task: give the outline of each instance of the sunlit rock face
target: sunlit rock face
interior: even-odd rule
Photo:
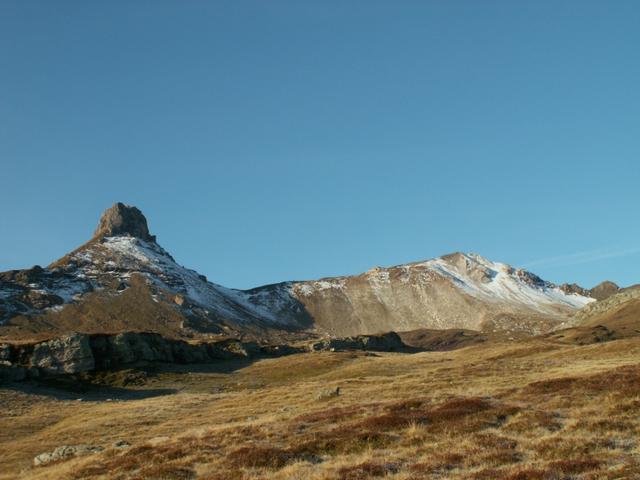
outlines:
[[[96,237],[108,237],[122,235],[130,235],[148,241],[155,241],[155,236],[150,235],[146,218],[138,208],[120,203],[116,203],[102,214],[97,228],[93,235]]]

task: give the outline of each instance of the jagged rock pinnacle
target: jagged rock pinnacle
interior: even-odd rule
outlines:
[[[133,206],[129,206],[118,202],[104,212],[101,216],[98,227],[94,233],[94,237],[101,237],[121,235],[131,235],[147,241],[155,241],[156,237],[149,233],[147,222],[145,217],[139,209]]]

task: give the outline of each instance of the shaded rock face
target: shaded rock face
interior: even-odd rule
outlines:
[[[30,290],[25,293],[21,299],[23,302],[32,308],[39,309],[43,309],[52,307],[57,305],[61,305],[65,302],[60,296],[53,294],[36,290]]]
[[[95,367],[95,363],[88,336],[80,334],[74,334],[41,343],[35,345],[31,359],[31,366],[39,369],[45,373],[54,374],[76,373],[91,370]]]
[[[138,208],[120,203],[116,203],[102,214],[98,227],[94,233],[94,237],[109,237],[119,235],[130,235],[148,241],[155,241],[155,236],[150,235],[146,218]]]
[[[128,332],[115,335],[91,335],[90,343],[96,362],[96,369],[103,370],[141,362],[145,363],[156,362],[185,364],[200,363],[238,358],[250,358],[262,356],[281,356],[285,350],[279,351],[265,348],[251,342],[241,342],[234,340],[227,340],[210,343],[193,344],[178,340],[172,340],[153,333],[141,333]]]
[[[205,363],[222,360],[274,357],[303,352],[304,348],[285,345],[262,346],[254,342],[243,342],[233,339],[222,340],[217,342],[193,344],[184,341],[165,338],[158,334],[146,332],[127,332],[116,335],[102,334],[75,334],[34,344],[0,344],[0,380],[16,381],[43,376],[80,373],[95,370],[107,370],[135,364],[146,364],[155,362],[184,364]]]
[[[29,269],[21,270],[13,270],[0,273],[0,324],[6,319],[14,315],[28,313],[35,310],[40,310],[63,304],[63,300],[59,295],[48,293],[45,289],[64,280],[64,274],[58,272],[52,273],[37,265]]]
[[[0,344],[0,362],[9,362],[11,359],[11,349],[9,345],[5,344]]]
[[[205,363],[226,360],[276,357],[310,351],[357,350],[380,351],[407,351],[407,347],[395,332],[375,335],[365,335],[340,339],[329,339],[317,342],[307,347],[286,345],[260,345],[254,342],[243,342],[233,339],[197,344],[166,338],[158,334],[146,332],[126,332],[117,335],[101,334],[75,334],[35,344],[0,344],[0,379],[16,381],[43,376],[79,373],[94,370],[108,370],[136,364],[146,364],[155,362],[184,364]]]
[[[397,333],[392,332],[375,335],[364,335],[342,338],[333,338],[314,343],[310,345],[310,350],[314,351],[353,350],[380,351],[402,351],[408,348]]]

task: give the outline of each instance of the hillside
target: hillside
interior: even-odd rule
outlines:
[[[437,329],[459,328],[494,332],[498,330],[514,336],[536,334],[553,329],[577,309],[592,301],[589,297],[574,293],[566,293],[559,287],[543,280],[529,272],[500,263],[492,262],[476,254],[455,253],[431,260],[386,268],[378,267],[356,276],[337,277],[305,282],[294,282],[280,286],[279,292],[288,289],[303,306],[318,327],[335,335],[350,335],[358,333],[393,330],[400,331],[424,328]],[[251,291],[252,298],[268,297],[262,288]],[[288,311],[281,311],[279,315],[288,316]]]
[[[597,302],[591,303],[577,312],[568,322],[571,327],[550,334],[551,338],[567,342],[586,344],[625,338],[640,335],[640,286],[635,286],[619,290],[617,293]]]
[[[578,347],[539,338],[506,343],[486,343],[450,352],[429,352],[413,354],[338,352],[309,353],[253,362],[234,361],[216,365],[170,366],[161,369],[144,367],[46,384],[31,384],[0,389],[0,401],[6,407],[0,421],[0,479],[47,479],[80,480],[90,479],[307,480],[431,479],[474,480],[566,479],[577,480],[634,479],[640,476],[639,432],[640,338],[629,339]],[[94,453],[35,467],[33,457],[65,445],[93,447]]]

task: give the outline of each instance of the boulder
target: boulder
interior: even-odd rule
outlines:
[[[83,334],[73,334],[67,336],[36,344],[30,359],[31,366],[36,367],[41,371],[48,374],[66,374],[82,372],[94,369],[95,363],[88,336]]]
[[[325,400],[336,397],[340,396],[340,387],[336,387],[334,388],[327,388],[320,391],[315,396],[316,400]]]
[[[58,447],[52,451],[39,454],[33,460],[34,466],[43,466],[53,462],[64,460],[76,456],[82,456],[100,452],[104,448],[97,446],[86,445],[66,446],[67,445]]]

